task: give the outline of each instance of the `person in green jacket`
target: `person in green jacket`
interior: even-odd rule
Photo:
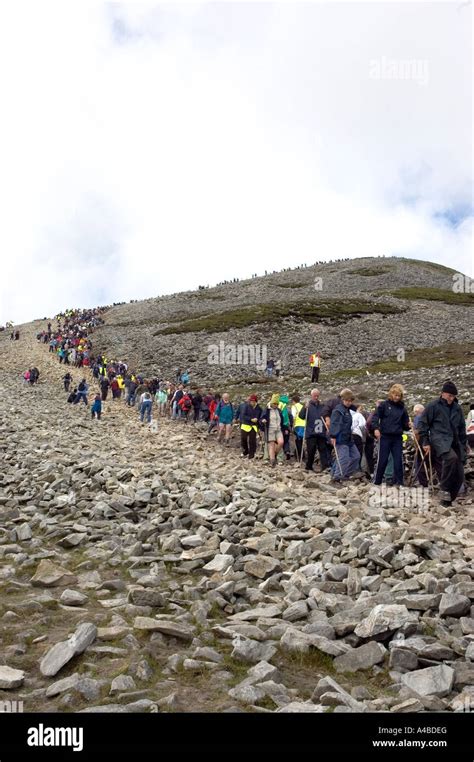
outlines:
[[[279,409],[281,410],[283,422],[283,434],[284,438],[283,451],[287,460],[291,459],[290,442],[290,433],[292,422],[292,416],[289,406],[289,395],[285,394],[280,396]]]

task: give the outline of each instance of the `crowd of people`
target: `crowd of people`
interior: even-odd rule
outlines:
[[[333,398],[323,401],[319,390],[315,387],[305,402],[298,395],[272,394],[269,400],[263,400],[253,393],[244,400],[233,401],[228,393],[222,394],[197,387],[190,389],[190,370],[177,369],[174,381],[147,377],[129,368],[127,362],[108,359],[103,353],[94,354],[90,336],[96,326],[103,322],[101,316],[107,307],[90,310],[71,310],[56,316],[57,326],[53,331],[52,322],[36,336],[63,365],[80,369],[84,375],[75,387],[69,368],[62,378],[68,403],[88,405],[92,393],[91,417],[100,419],[106,400],[136,408],[142,423],[152,423],[152,410],[156,411],[154,422],[165,415],[175,422],[200,424],[225,447],[229,446],[236,430],[240,433],[241,458],[267,458],[271,467],[290,461],[313,473],[317,459],[319,471],[329,471],[333,483],[350,479],[371,480],[376,486],[385,483],[402,486],[407,477],[410,484],[432,487],[435,476],[439,481],[441,502],[448,507],[465,489],[464,465],[474,441],[474,404],[466,420],[457,399],[458,390],[449,379],[441,385],[440,396],[425,407],[419,403],[414,406],[412,421],[404,401],[404,390],[400,384],[392,385],[385,400],[380,399],[371,411],[358,404],[354,392],[346,388]],[[312,374],[320,366],[320,353],[314,353],[310,359]],[[414,454],[412,465],[408,469],[406,454],[409,448]],[[88,382],[85,372],[86,367],[91,375]],[[28,382],[32,383],[30,368]]]

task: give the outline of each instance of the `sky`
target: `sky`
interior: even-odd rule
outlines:
[[[472,5],[468,2],[322,2],[106,3],[43,0],[39,3],[0,4],[0,95],[3,109],[0,130],[1,259],[0,324],[49,317],[61,310],[159,296],[238,277],[336,258],[395,255],[440,262],[473,277],[472,50]]]

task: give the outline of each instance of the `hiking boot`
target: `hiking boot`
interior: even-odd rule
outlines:
[[[272,460],[274,461],[270,461],[270,466],[273,468],[275,468],[277,464],[276,461],[277,460]]]
[[[451,506],[452,502],[451,494],[449,492],[445,491],[441,491],[439,496],[440,498],[440,503],[443,507],[447,507]]]

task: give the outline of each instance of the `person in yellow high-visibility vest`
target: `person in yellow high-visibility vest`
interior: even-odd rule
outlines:
[[[296,455],[297,459],[301,462],[302,458],[302,451],[305,432],[306,420],[300,417],[300,412],[304,407],[303,403],[301,403],[299,394],[292,397],[292,402],[291,411],[293,419],[293,432],[295,437]]]
[[[321,356],[319,352],[317,352],[310,355],[310,366],[312,369],[312,375],[311,382],[317,382],[319,378],[320,371],[321,365]]]

